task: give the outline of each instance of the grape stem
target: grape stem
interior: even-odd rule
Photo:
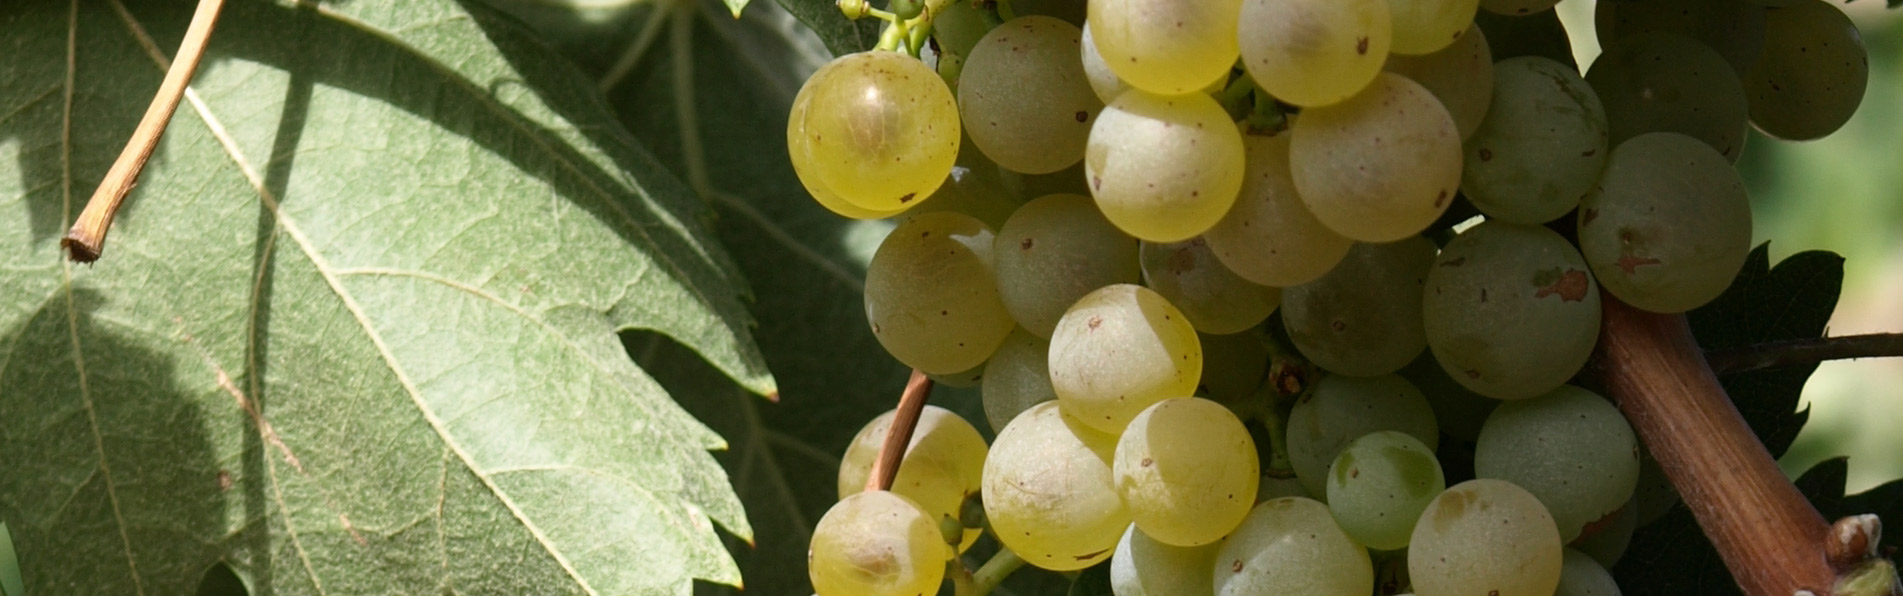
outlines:
[[[993,557],[983,564],[973,575],[968,592],[958,592],[954,596],[986,596],[1002,583],[1004,579],[1024,565],[1025,561],[1008,548],[1001,548]]]
[[[1604,323],[1596,357],[1608,390],[1683,499],[1744,592],[1751,596],[1790,596],[1802,590],[1819,596],[1830,594],[1837,576],[1826,554],[1829,529],[1821,515],[1786,478],[1729,399],[1693,339],[1684,316],[1647,313],[1604,294]]]
[[[881,491],[890,489],[933,386],[933,381],[923,373],[914,369],[901,395],[894,419],[888,429],[867,480],[865,491]]]
[[[202,58],[225,0],[200,0],[175,58],[168,67],[159,89],[126,145],[107,173],[74,224],[60,242],[73,262],[90,263],[101,257],[105,240],[116,215],[165,131]]]
[[[1710,351],[1706,353],[1706,358],[1713,371],[1721,376],[1766,369],[1818,363],[1829,360],[1903,356],[1903,333],[1872,334],[1789,340]]]

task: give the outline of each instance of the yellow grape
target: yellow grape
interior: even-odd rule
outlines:
[[[887,491],[871,491],[851,494],[827,511],[814,530],[808,553],[809,578],[818,596],[906,596],[935,593],[943,579],[945,563],[954,553],[941,536],[938,524],[908,499]]]
[[[1389,52],[1393,35],[1388,0],[1246,0],[1243,5],[1239,38],[1242,63],[1261,89],[1288,103],[1306,107],[1328,105],[1350,98],[1374,80]]]
[[[1241,188],[1245,161],[1241,136],[1227,112],[1212,98],[1202,94],[1163,96],[1136,89],[1125,92],[1103,110],[1091,130],[1085,156],[1086,180],[1104,216],[1125,233],[1150,242],[1178,242],[1200,234],[1216,224],[1232,206]]]
[[[958,521],[966,497],[979,492],[987,446],[975,427],[959,415],[938,406],[926,405],[921,414],[890,490],[911,500],[936,522],[947,517]],[[860,430],[842,455],[838,477],[838,493],[842,499],[863,490],[896,413],[890,410],[874,419]],[[981,531],[976,528],[966,528],[959,551],[969,548]]]
[[[867,212],[899,212],[930,196],[948,176],[957,156],[961,132],[956,101],[942,79],[921,61],[898,52],[868,51],[839,57],[821,68],[804,84],[801,94],[810,94],[805,105],[789,123],[789,150],[797,168],[805,170],[820,188]],[[808,189],[822,195],[809,182]]]
[[[1090,0],[1086,26],[1092,29],[1093,40],[1104,61],[1123,81],[1136,88],[1160,94],[1175,95],[1197,91],[1231,69],[1238,56],[1237,31],[1241,0]]]

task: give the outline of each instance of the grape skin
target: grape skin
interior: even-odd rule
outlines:
[[[1115,438],[1080,426],[1052,402],[1043,402],[1023,412],[998,434],[984,466],[982,497],[987,518],[998,539],[1032,565],[1057,572],[1086,568],[1108,557],[1131,522],[1130,514],[1117,495],[1109,460]]]
[[[1451,116],[1433,95],[1417,83],[1394,73],[1381,73],[1362,92],[1342,103],[1303,111],[1294,121],[1290,155],[1294,185],[1310,211],[1328,227],[1344,236],[1362,242],[1393,242],[1418,234],[1437,219],[1451,203],[1461,179],[1462,158],[1460,137]]]
[[[1049,341],[1019,328],[1014,331],[995,352],[987,364],[987,373],[981,383],[980,393],[986,418],[994,432],[1000,430],[1020,413],[1038,403],[1057,399],[1051,384],[1048,365]]]
[[[1441,50],[1421,56],[1392,55],[1383,68],[1417,82],[1434,94],[1453,119],[1462,140],[1468,139],[1476,132],[1488,112],[1493,99],[1494,58],[1487,39],[1478,26],[1474,25],[1454,43]]]
[[[1373,568],[1366,549],[1336,526],[1325,505],[1310,499],[1298,497],[1284,497],[1263,502],[1254,508],[1233,535],[1223,541],[1213,568],[1215,592],[1218,596],[1247,596],[1261,594],[1299,594],[1305,596],[1364,596],[1374,591]]]
[[[1164,398],[1191,396],[1201,376],[1203,356],[1198,336],[1183,314],[1153,291],[1136,285],[1120,284],[1099,289],[1079,300],[1059,322],[1052,337],[1049,359],[1053,388],[1069,414],[1101,432],[1118,433],[1141,411]]]
[[[866,491],[850,494],[829,509],[814,529],[807,558],[809,578],[818,596],[908,596],[935,592],[942,581],[946,562],[954,554],[940,535],[938,524],[908,499],[888,491]]]
[[[1236,202],[1222,220],[1204,234],[1210,249],[1225,266],[1243,278],[1260,285],[1286,287],[1308,283],[1332,270],[1349,251],[1353,242],[1327,228],[1311,213],[1296,192],[1289,166],[1290,134],[1280,133],[1244,134],[1246,160],[1244,181]]]
[[[1212,594],[1211,570],[1220,544],[1215,543],[1194,547],[1183,547],[1168,545],[1150,538],[1133,524],[1127,529],[1111,559],[1110,573],[1112,590],[1116,596],[1164,596]]]
[[[1306,107],[1324,106],[1341,102],[1363,90],[1376,78],[1391,47],[1393,29],[1388,0],[1244,0],[1241,10],[1241,29],[1237,33],[1243,66],[1260,88],[1286,103]]]
[[[1585,76],[1605,109],[1612,147],[1648,132],[1676,132],[1702,140],[1734,163],[1741,155],[1745,142],[1749,111],[1745,89],[1739,78],[1716,52],[1686,37],[1663,33],[1632,35],[1609,45]]]
[[[1162,96],[1135,89],[1126,92],[1105,108],[1092,127],[1085,156],[1086,177],[1092,194],[1106,217],[1120,229],[1137,238],[1153,242],[1177,242],[1199,235],[1217,223],[1234,203],[1242,184],[1245,160],[1241,136],[1226,111],[1206,94]]]
[[[1429,54],[1446,48],[1469,30],[1480,0],[1388,0],[1393,32],[1392,53],[1399,55],[1416,55]]]
[[[1326,482],[1328,469],[1350,441],[1375,431],[1398,431],[1410,435],[1431,449],[1438,447],[1439,432],[1431,408],[1419,390],[1400,377],[1391,375],[1361,378],[1333,375],[1322,378],[1296,404],[1288,416],[1287,441],[1290,462],[1303,486],[1316,498],[1327,498]]]
[[[1082,160],[1092,121],[1104,106],[1092,89],[1084,70],[1079,47],[1080,30],[1075,26],[1049,16],[1020,17],[991,30],[971,51],[960,76],[957,97],[965,131],[982,152],[1003,167],[1020,172],[1038,174],[1059,171]]]
[[[1408,549],[1408,573],[1418,596],[1468,596],[1476,594],[1496,594],[1500,596],[1552,596],[1558,583],[1562,565],[1561,540],[1550,516],[1537,498],[1510,482],[1488,479],[1476,479],[1457,484],[1435,498],[1416,525]]]
[[[1356,244],[1340,264],[1316,281],[1283,290],[1281,307],[1283,322],[1290,338],[1301,354],[1328,372],[1357,376],[1383,375],[1399,370],[1421,353],[1427,342],[1422,316],[1422,292],[1436,253],[1432,242],[1417,236],[1391,244]]]
[[[991,268],[992,233],[982,222],[955,212],[934,212],[916,215],[897,226],[882,243],[866,269],[865,307],[870,328],[883,347],[901,362],[930,374],[956,374],[973,368],[984,362],[1015,326],[999,297]]]
[[[1821,138],[1841,128],[1852,117],[1867,91],[1869,73],[1868,54],[1854,22],[1838,8],[1822,0],[1808,0],[1783,8],[1766,9],[1765,48],[1755,66],[1743,78],[1750,100],[1750,121],[1766,134],[1786,140],[1809,140]]]
[[[1492,219],[1524,224],[1541,224],[1569,214],[1599,179],[1609,154],[1607,115],[1598,97],[1574,69],[1546,58],[1529,56],[1505,60],[1494,65],[1493,104],[1476,134],[1467,140],[1461,187],[1473,204]]]
[[[796,121],[789,121],[789,134],[797,128],[798,137],[789,139],[789,151],[795,161],[806,160],[805,168],[825,189],[854,206],[870,212],[894,212],[907,209],[937,190],[954,165],[961,134],[956,102],[943,80],[921,61],[898,52],[870,51],[840,56],[817,71],[802,87],[811,93],[805,110]]]
[[[1347,443],[1329,467],[1326,490],[1327,503],[1336,520],[1350,536],[1370,548],[1381,550],[1395,550],[1406,546],[1416,521],[1431,500],[1446,488],[1444,474],[1432,450],[1419,440],[1405,433],[1394,431],[1375,431]]]
[[[1267,318],[1279,304],[1281,289],[1255,284],[1242,278],[1222,265],[1202,238],[1194,238],[1185,242],[1164,244],[1143,243],[1140,250],[1140,263],[1146,284],[1180,309],[1198,331],[1215,334],[1237,333],[1255,326]]]
[[[1190,3],[1177,0],[1089,0],[1087,27],[1093,28],[1093,40],[1103,59],[1122,80],[1133,87],[1157,94],[1176,95],[1196,91],[1230,70],[1238,56],[1237,31],[1241,0],[1198,0]]]
[[[1157,402],[1134,418],[1119,439],[1113,464],[1116,486],[1137,527],[1159,542],[1179,546],[1197,546],[1216,542],[1236,527],[1251,509],[1260,477],[1255,445],[1241,421],[1224,406],[1202,398],[1178,398]]]
[[[1441,251],[1428,275],[1422,308],[1428,346],[1448,375],[1472,391],[1497,399],[1525,399],[1551,391],[1573,377],[1590,357],[1598,339],[1602,315],[1600,295],[1584,258],[1561,235],[1543,227],[1488,221],[1461,233]]]
[[[935,521],[947,517],[958,520],[966,497],[979,492],[987,447],[982,437],[972,425],[958,414],[937,406],[927,405],[922,412],[890,489],[894,493],[909,499]],[[838,495],[842,499],[863,490],[896,412],[888,411],[872,420],[857,433],[842,456],[837,481]],[[976,528],[967,528],[957,550],[961,552],[970,547],[981,532]]]
[[[1697,139],[1674,133],[1650,133],[1632,138],[1615,148],[1598,188],[1583,200],[1578,214],[1578,244],[1597,281],[1620,300],[1635,307],[1657,313],[1679,313],[1701,306],[1724,292],[1740,270],[1750,250],[1752,215],[1742,180],[1725,158]]]
[[[1609,401],[1583,388],[1565,386],[1535,399],[1504,403],[1485,422],[1475,447],[1475,472],[1478,477],[1508,480],[1539,498],[1551,515],[1563,541],[1572,542],[1587,524],[1600,520],[1629,501],[1637,485],[1640,463],[1637,437],[1625,419]]]
[[[1055,194],[1034,199],[1013,213],[998,235],[993,248],[997,285],[1004,305],[1018,323],[1035,335],[1050,337],[1060,318],[1078,299],[1100,288],[1120,283],[1134,283],[1140,279],[1139,242],[1113,226],[1087,197],[1071,194]]]

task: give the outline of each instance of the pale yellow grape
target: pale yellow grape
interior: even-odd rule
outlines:
[[[1363,596],[1374,593],[1374,572],[1367,550],[1337,526],[1325,505],[1307,498],[1285,497],[1263,502],[1255,507],[1234,534],[1223,541],[1213,567],[1216,596],[1251,596],[1267,594],[1313,596]]]
[[[1281,289],[1252,283],[1226,268],[1215,256],[1204,239],[1194,238],[1185,242],[1164,244],[1142,243],[1140,261],[1146,284],[1180,309],[1198,331],[1217,334],[1237,333],[1255,326],[1268,318],[1280,301]]]
[[[821,206],[841,216],[856,219],[880,219],[905,211],[907,207],[883,210],[867,209],[848,202],[823,183],[813,171],[815,167],[805,141],[805,115],[810,104],[813,85],[804,85],[797,93],[790,112],[787,134],[787,144],[791,157],[791,163],[800,182]]]
[[[1142,286],[1119,284],[1097,290],[1080,299],[1059,321],[1050,343],[1049,364],[1053,389],[1068,412],[1084,423],[1103,432],[1118,433],[1142,410],[1163,399],[1192,395],[1201,376],[1203,360],[1199,338],[1187,318],[1159,294]]]
[[[1179,546],[1197,546],[1216,542],[1233,530],[1251,510],[1260,478],[1255,444],[1240,420],[1223,405],[1201,398],[1175,398],[1156,403],[1135,417],[1120,437],[1113,464],[1116,485],[1138,528],[1150,537],[1164,543]]]
[[[1110,578],[1112,592],[1117,596],[1171,596],[1212,594],[1212,568],[1220,544],[1216,543],[1194,547],[1179,547],[1156,541],[1145,534],[1133,524],[1127,529],[1111,559]]]
[[[1486,116],[1493,100],[1493,55],[1484,34],[1478,26],[1472,26],[1461,38],[1442,50],[1419,56],[1391,55],[1384,67],[1387,71],[1405,76],[1427,88],[1449,112],[1463,141],[1472,136]]]
[[[965,131],[983,153],[1004,168],[1027,173],[1056,172],[1082,159],[1092,120],[1104,106],[1091,88],[1081,60],[1078,27],[1052,17],[1028,15],[995,27],[974,47],[962,68],[957,96]]]
[[[1392,73],[1381,73],[1365,90],[1343,103],[1303,111],[1294,123],[1290,151],[1291,168],[1296,189],[1312,213],[1327,226],[1346,237],[1363,242],[1391,242],[1418,234],[1435,221],[1450,205],[1460,183],[1462,171],[1461,139],[1449,113],[1431,93],[1414,81]]]
[[[1304,107],[1321,106],[1340,102],[1359,92],[1374,80],[1389,52],[1393,36],[1389,0],[1244,0],[1238,37],[1243,65],[1259,87],[1282,101]]]
[[[1245,178],[1235,204],[1219,223],[1204,234],[1210,249],[1224,265],[1241,277],[1257,284],[1279,287],[1295,286],[1312,281],[1333,269],[1349,251],[1353,242],[1326,227],[1311,213],[1296,192],[1289,167],[1289,134],[1284,131],[1276,134],[1245,134],[1243,138],[1246,157]]]
[[[1503,15],[1518,16],[1533,14],[1549,10],[1560,0],[1480,0],[1480,7],[1490,12]]]
[[[981,383],[980,392],[987,421],[994,432],[1000,430],[1020,413],[1038,403],[1057,399],[1051,384],[1048,363],[1049,341],[1020,328],[1013,331],[987,362],[986,374]]]
[[[943,579],[946,562],[954,553],[941,536],[938,524],[908,499],[886,490],[850,494],[826,512],[813,531],[807,558],[809,578],[818,596],[911,596],[935,593]]]
[[[1092,29],[1093,39],[1105,62],[1128,85],[1154,93],[1176,95],[1194,92],[1231,69],[1238,56],[1236,33],[1241,0],[1090,0],[1087,26]]]
[[[956,413],[937,406],[927,405],[921,414],[890,490],[911,500],[935,521],[947,518],[958,521],[966,497],[979,492],[987,447],[983,438],[972,425]],[[841,458],[837,483],[838,493],[842,499],[863,490],[896,413],[890,410],[872,420],[856,434]],[[970,547],[980,533],[980,529],[968,528],[958,547],[960,551]]]
[[[1082,63],[1091,88],[1098,98],[1105,104],[1112,102],[1125,91],[1131,88],[1110,67],[1096,47],[1090,28],[1086,25],[1082,29],[1080,43]],[[1207,93],[1215,93],[1222,90],[1229,81],[1229,72],[1225,70],[1207,83],[1201,90]]]
[[[956,211],[976,218],[995,230],[1001,228],[1006,221],[1024,202],[1005,186],[1000,168],[973,145],[966,134],[957,162],[947,179],[933,195],[908,213],[913,214],[937,211]]]
[[[974,368],[985,361],[1015,326],[998,295],[991,266],[992,231],[973,217],[951,212],[934,212],[917,215],[899,224],[882,243],[866,269],[865,305],[869,326],[883,347],[902,363],[930,374],[954,374]]]
[[[1638,438],[1626,420],[1612,403],[1588,390],[1568,385],[1533,399],[1506,402],[1494,411],[1483,425],[1474,450],[1475,476],[1509,481],[1538,497],[1552,516],[1562,540],[1569,542],[1580,536],[1586,526],[1610,515],[1628,502],[1636,490],[1641,466]]]
[[[1749,253],[1752,234],[1752,216],[1747,193],[1739,174],[1722,155],[1701,141],[1676,133],[1648,133],[1634,137],[1615,147],[1597,188],[1580,203],[1578,240],[1581,252],[1601,285],[1625,303],[1650,312],[1677,313],[1696,308],[1716,298],[1730,285]]]
[[[1119,283],[1134,283],[1140,279],[1139,242],[1111,224],[1088,197],[1072,194],[1053,194],[1034,199],[1016,210],[1000,231],[993,250],[998,290],[1005,306],[1017,322],[1036,336],[1049,337],[1064,312],[1083,296],[1102,287]]]
[[[932,194],[945,179],[955,162],[961,135],[956,102],[943,80],[921,61],[899,52],[866,51],[837,58],[814,73],[804,86],[811,87],[810,103],[797,124],[789,121],[789,127],[801,126],[801,137],[792,143],[805,149],[789,148],[795,160],[811,159],[810,172],[829,189],[850,204],[872,212],[900,210]]]
[[[1600,177],[1609,154],[1607,114],[1598,97],[1573,67],[1542,57],[1526,56],[1502,60],[1495,66],[1494,101],[1480,128],[1467,142],[1461,188],[1472,203],[1492,220],[1537,225],[1571,213]]]
[[[1549,596],[1555,593],[1562,567],[1561,541],[1552,519],[1538,499],[1526,491],[1502,480],[1478,479],[1457,484],[1435,498],[1416,525],[1408,548],[1408,571],[1418,596]]]
[[[999,432],[984,467],[982,496],[988,522],[1000,541],[1032,565],[1060,572],[1088,567],[1108,557],[1132,519],[1117,494],[1108,457],[1116,439],[1076,424],[1053,402],[1043,402],[1025,411]]]
[[[1479,0],[1388,0],[1393,30],[1392,52],[1396,54],[1413,55],[1429,54],[1444,49],[1468,32],[1478,8]]]
[[[1177,242],[1200,234],[1217,223],[1232,206],[1242,184],[1245,158],[1241,136],[1227,112],[1211,97],[1203,94],[1164,96],[1133,89],[1118,97],[1100,114],[1091,131],[1085,157],[1086,181],[1099,207],[1111,222],[1134,237],[1153,242]]]

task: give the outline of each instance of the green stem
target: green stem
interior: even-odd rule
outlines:
[[[1239,76],[1230,81],[1222,90],[1214,94],[1214,98],[1221,104],[1234,120],[1240,120],[1246,117],[1250,112],[1250,99],[1255,94],[1256,88],[1253,78],[1246,76]]]
[[[1255,87],[1254,92],[1254,107],[1246,118],[1249,131],[1253,133],[1268,134],[1276,133],[1287,129],[1289,124],[1287,115],[1279,104],[1267,93]],[[1240,77],[1245,79],[1249,77]]]
[[[987,596],[1011,574],[1023,566],[1025,561],[1008,548],[1001,548],[994,556],[973,573],[964,591],[956,592],[956,596]]]

